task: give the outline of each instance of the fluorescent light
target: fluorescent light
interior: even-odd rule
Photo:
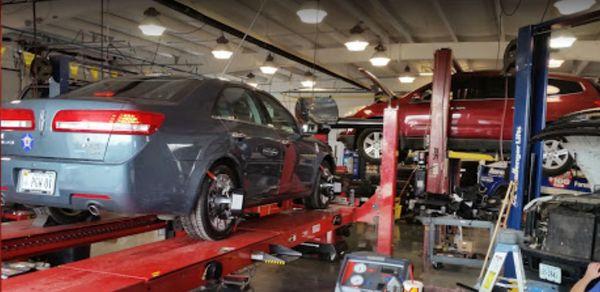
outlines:
[[[138,26],[142,33],[149,36],[161,36],[166,29],[161,23],[158,18],[159,12],[155,8],[151,7],[144,11],[144,18],[141,22],[139,26]]]
[[[548,63],[548,67],[551,68],[557,68],[561,67],[561,66],[564,62],[564,60],[558,59],[550,59]]]
[[[310,24],[314,24],[322,22],[325,17],[327,16],[327,12],[319,7],[319,3],[316,1],[309,1],[302,5],[296,13],[299,17],[302,22]]]
[[[557,36],[550,39],[550,47],[555,49],[560,48],[567,48],[572,46],[573,44],[577,39],[575,36],[568,34],[563,34],[565,33],[562,34]]]
[[[165,27],[160,25],[154,24],[140,24],[139,27],[143,34],[150,36],[161,36],[164,32],[166,29]]]
[[[419,72],[419,76],[433,76],[433,72]]]
[[[256,82],[246,82],[247,84],[251,86],[256,88],[257,86],[258,88],[258,83]]]
[[[358,39],[354,39],[345,43],[346,48],[350,51],[364,51],[369,44],[367,41]]]
[[[233,52],[228,43],[230,42],[224,37],[226,36],[222,35],[217,39],[217,45],[211,52],[213,56],[217,59],[229,59],[233,54]]]
[[[364,30],[361,25],[361,23],[359,23],[353,27],[350,31],[351,35],[349,39],[345,44],[346,48],[350,51],[364,51],[369,44],[369,43],[364,36]]]
[[[385,54],[385,46],[384,48],[382,44],[379,44],[375,49],[376,51],[373,56],[369,60],[373,66],[380,67],[385,66],[389,63],[391,59]]]
[[[398,78],[401,83],[413,83],[415,79],[415,77],[411,76],[402,76]]]
[[[272,75],[276,73],[278,69],[275,64],[273,56],[270,54],[269,54],[266,59],[262,66],[260,66],[260,69],[262,73]]]
[[[559,0],[554,3],[554,5],[561,14],[566,15],[574,14],[580,12],[584,11],[590,8],[595,4],[596,0]]]
[[[316,81],[315,77],[311,72],[307,71],[304,76],[305,76],[305,79],[301,81],[302,86],[307,88],[311,88],[315,86],[316,85]]]

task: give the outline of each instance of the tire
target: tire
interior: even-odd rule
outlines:
[[[198,191],[198,200],[192,212],[188,215],[180,217],[180,221],[184,229],[189,236],[194,238],[212,241],[220,240],[228,237],[231,233],[235,224],[235,219],[228,216],[230,218],[223,218],[227,211],[211,203],[211,199],[214,199],[226,186],[234,190],[239,184],[237,178],[233,169],[226,165],[222,164],[213,167],[211,171],[217,179],[213,180],[206,176]]]
[[[356,147],[362,160],[370,163],[374,163],[378,164],[381,160],[381,143],[383,139],[383,133],[382,129],[371,128],[367,128],[360,133],[357,140]]]
[[[319,168],[319,172],[316,178],[311,195],[305,198],[305,206],[309,209],[326,209],[329,205],[331,199],[329,195],[323,194],[321,189],[320,184],[327,181],[326,175],[325,175],[324,171],[328,171],[331,172],[331,166],[325,161],[321,163]]]
[[[571,169],[573,166],[574,161],[573,158],[566,148],[563,147],[561,141],[557,140],[544,140],[543,143],[543,150],[544,154],[543,161],[543,175],[548,176],[554,176],[562,174]]]
[[[72,224],[87,221],[93,217],[94,217],[89,211],[83,210],[77,210],[62,208],[48,207],[44,207],[43,212],[49,215],[50,218],[56,223],[60,225]]]

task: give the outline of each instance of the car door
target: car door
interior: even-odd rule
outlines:
[[[247,195],[247,205],[257,205],[266,197],[272,197],[278,194],[279,183],[283,161],[284,149],[280,142],[280,134],[274,129],[267,126],[260,106],[250,92],[245,88],[233,86],[223,89],[214,108],[213,116],[224,124],[233,143],[233,153],[240,161],[243,174],[242,183]]]
[[[280,178],[279,193],[279,197],[293,197],[307,194],[312,190],[313,180],[316,173],[316,145],[312,142],[304,140],[300,132],[296,121],[286,108],[274,98],[262,92],[258,92],[257,96],[261,103],[267,119],[268,126],[274,129],[278,132],[281,144],[285,149],[284,160]]]

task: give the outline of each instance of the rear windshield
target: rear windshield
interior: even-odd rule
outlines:
[[[94,97],[105,98],[118,97],[136,99],[146,99],[170,101],[176,101],[182,98],[198,86],[200,82],[194,79],[151,79],[149,80],[110,80],[102,81],[86,86],[63,95],[62,98]]]

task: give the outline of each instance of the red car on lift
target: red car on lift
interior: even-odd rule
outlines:
[[[461,151],[474,151],[487,153],[510,152],[513,123],[513,110],[514,76],[506,76],[497,71],[479,71],[475,72],[462,72],[453,74],[451,84],[451,121],[448,145],[449,149]],[[550,74],[548,79],[547,96],[547,121],[551,122],[568,113],[600,106],[600,86],[588,79],[566,75]],[[404,151],[424,149],[430,125],[430,102],[432,91],[430,83],[402,97],[391,100],[393,105],[399,107],[401,136],[400,149]],[[357,150],[362,159],[372,163],[380,162],[382,131],[381,127],[363,127],[347,131],[341,134],[338,140],[344,143],[348,148]],[[544,144],[544,171],[548,176],[562,173],[571,166],[573,159],[559,141],[547,140]],[[378,101],[363,108],[347,119],[380,119],[388,102]]]

